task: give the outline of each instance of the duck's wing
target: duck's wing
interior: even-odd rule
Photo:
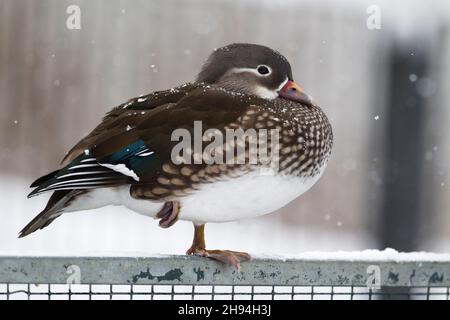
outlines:
[[[142,114],[150,110],[166,105],[170,105],[176,103],[194,90],[200,86],[200,84],[194,83],[189,83],[167,90],[154,92],[150,94],[130,99],[129,101],[114,108],[109,112],[105,116],[99,125],[90,133],[76,144],[63,158],[62,164],[68,164],[79,156],[95,142],[107,140],[109,136],[119,132],[127,128],[134,128],[142,119]]]

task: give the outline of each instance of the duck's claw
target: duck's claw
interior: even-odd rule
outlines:
[[[205,257],[221,262],[232,267],[238,271],[240,271],[240,263],[251,260],[251,256],[247,253],[227,250],[209,250],[202,248],[198,248],[192,247],[185,253],[189,255],[194,255],[198,256]]]
[[[159,224],[160,227],[164,228],[168,228],[170,227],[177,222],[180,208],[180,203],[177,201],[169,201],[164,204],[160,211],[156,214],[156,218],[160,219]]]

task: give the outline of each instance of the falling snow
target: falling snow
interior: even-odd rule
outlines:
[[[409,76],[409,80],[412,82],[416,82],[418,79],[417,75],[415,74],[410,74]]]

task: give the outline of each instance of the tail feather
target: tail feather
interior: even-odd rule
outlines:
[[[60,170],[57,170],[50,173],[39,178],[33,182],[30,186],[30,188],[38,187],[41,184],[53,178],[59,171]]]
[[[37,230],[42,229],[46,227],[58,217],[61,215],[60,210],[65,207],[72,198],[76,195],[79,190],[58,190],[53,193],[43,211],[40,213],[29,223],[21,230],[18,237],[22,238],[32,233]]]
[[[44,176],[35,181],[31,186],[36,188],[28,195],[28,198],[38,195],[45,192],[56,190],[93,189],[91,188],[109,187],[121,184],[130,180],[130,177],[99,164],[96,159],[83,154],[65,167]]]

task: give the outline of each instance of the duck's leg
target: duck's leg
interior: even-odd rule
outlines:
[[[204,232],[205,224],[197,225],[194,222],[194,235],[193,242],[191,248],[185,253],[188,255],[195,255],[203,257],[207,257],[211,259],[216,260],[229,265],[239,270],[240,268],[240,262],[249,261],[251,258],[249,254],[244,252],[240,252],[227,250],[207,250],[205,245]]]
[[[164,204],[160,211],[156,214],[156,218],[160,219],[159,224],[160,227],[164,228],[168,228],[172,226],[178,220],[178,216],[180,208],[180,203],[177,201],[169,201]]]

